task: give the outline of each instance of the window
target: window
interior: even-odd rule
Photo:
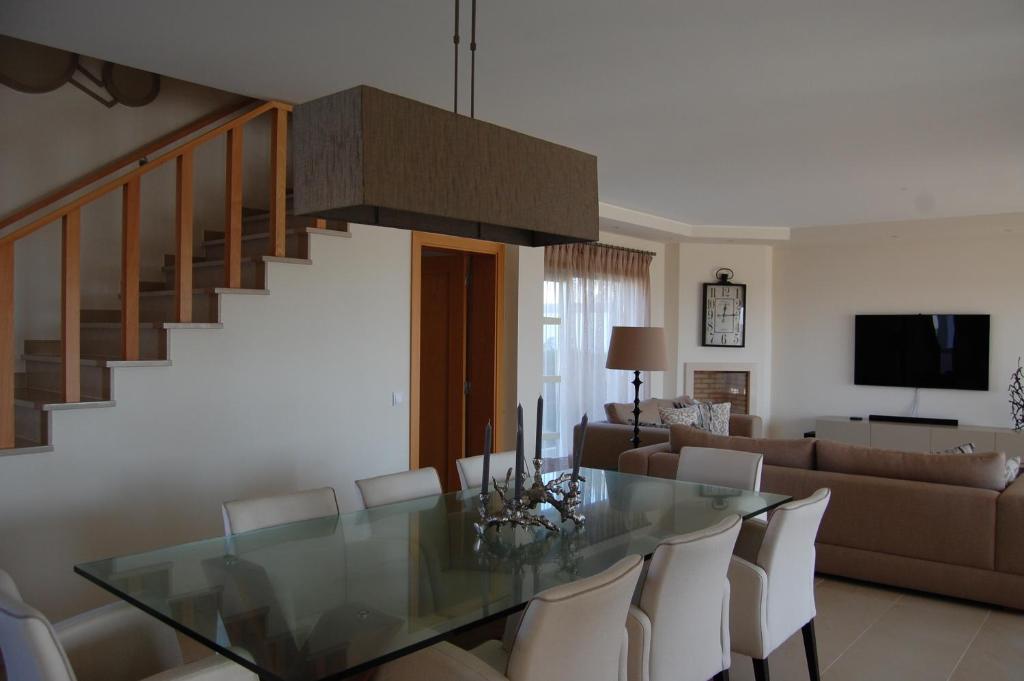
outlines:
[[[545,248],[544,314],[543,326],[545,411],[543,425],[545,455],[567,455],[571,453],[573,427],[586,412],[591,420],[603,420],[606,401],[632,401],[631,373],[608,370],[604,368],[612,327],[618,325],[641,326],[649,323],[650,276],[649,271],[652,254],[597,244],[572,244]]]

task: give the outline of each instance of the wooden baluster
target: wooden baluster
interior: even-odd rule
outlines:
[[[178,322],[187,323],[192,321],[193,276],[193,155],[191,149],[177,158],[176,201],[176,214],[175,299],[176,317]]]
[[[134,177],[123,186],[122,205],[122,261],[121,265],[122,341],[122,356],[124,360],[133,361],[139,359],[139,278],[140,256],[139,231],[140,213],[140,183],[138,177]]]
[[[80,282],[80,211],[77,207],[62,218],[61,277],[61,340],[63,401],[69,403],[81,401]]]
[[[226,213],[225,240],[225,286],[229,288],[241,288],[241,246],[242,224],[242,127],[236,127],[227,132],[226,184]]]
[[[270,214],[270,238],[271,244],[270,255],[281,257],[286,256],[286,180],[287,158],[287,112],[283,109],[277,108],[272,111],[271,144],[271,181],[269,210]]]
[[[14,242],[0,243],[0,449],[15,447],[15,409],[14,405],[15,393],[14,312]]]

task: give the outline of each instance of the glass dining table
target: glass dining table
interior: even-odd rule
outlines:
[[[582,469],[584,526],[562,525],[554,508],[542,511],[561,528],[561,533],[505,528],[478,538],[473,525],[479,518],[477,493],[452,493],[225,537],[220,537],[77,565],[75,572],[202,644],[248,668],[265,681],[323,681],[357,676],[383,663],[522,609],[533,595],[545,589],[595,574],[629,554],[651,555],[661,539],[709,527],[731,513],[750,519],[788,501],[790,497],[591,469]]]

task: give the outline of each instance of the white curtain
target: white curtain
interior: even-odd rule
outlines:
[[[652,254],[597,244],[572,244],[547,247],[545,251],[545,316],[557,317],[561,320],[557,327],[557,372],[559,376],[557,419],[560,452],[565,456],[571,452],[573,427],[586,412],[591,421],[605,420],[603,404],[610,402],[633,402],[632,372],[609,370],[605,368],[608,347],[613,326],[647,326],[650,318],[650,266]],[[648,377],[643,374],[642,399],[649,395]]]

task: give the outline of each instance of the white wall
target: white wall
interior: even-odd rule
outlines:
[[[524,433],[531,434],[535,432],[536,416],[535,401],[542,392],[543,360],[543,304],[544,248],[517,248],[518,253],[517,336],[517,367],[516,380],[518,400],[524,407]],[[506,423],[515,424],[515,415],[514,411]],[[532,440],[532,435],[528,435],[528,442]],[[514,429],[512,444],[514,448]]]
[[[854,316],[859,313],[985,313],[991,315],[990,392],[921,390],[919,412],[921,416],[957,418],[966,425],[1008,426],[1007,384],[1019,356],[1024,355],[1024,270],[1021,266],[1024,236],[1013,234],[979,236],[969,231],[958,236],[948,232],[928,238],[894,239],[888,234],[840,242],[776,247],[774,262],[773,436],[796,436],[811,428],[817,415],[911,414],[914,389],[859,386],[853,384]],[[875,233],[869,226],[859,227],[862,233]]]
[[[671,273],[669,280],[676,279],[678,283],[677,295],[678,315],[676,394],[685,393],[685,373],[683,369],[687,363],[751,363],[756,365],[758,373],[756,412],[766,420],[771,412],[773,305],[772,247],[760,245],[685,242],[669,246],[678,249],[678,272]],[[705,347],[701,346],[702,316],[702,284],[715,281],[714,273],[720,266],[734,269],[736,283],[744,283],[747,287],[746,327],[745,348],[725,348]]]
[[[223,329],[170,331],[170,367],[113,369],[115,407],[57,412],[53,419],[53,453],[0,457],[0,565],[11,572],[28,600],[53,617],[62,617],[105,599],[100,591],[70,572],[74,563],[220,534],[222,500],[324,485],[336,487],[344,510],[359,508],[354,479],[408,468],[408,405],[391,406],[392,391],[409,392],[410,234],[404,231],[353,226],[353,237],[314,236],[311,251],[314,265],[269,264],[269,295],[232,295],[222,298]]]

